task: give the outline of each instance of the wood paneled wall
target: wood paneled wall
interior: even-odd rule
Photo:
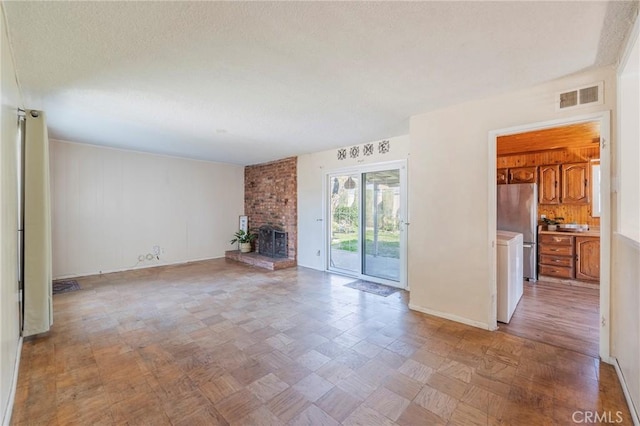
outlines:
[[[563,223],[570,223],[587,224],[591,227],[600,227],[600,217],[591,217],[591,204],[585,205],[569,205],[565,204],[555,205],[546,205],[538,204],[538,216],[543,214],[550,218],[563,217],[564,219]]]
[[[497,141],[497,168],[503,168],[537,166],[552,164],[561,164],[583,162],[589,162],[600,158],[599,139],[599,125],[595,123],[582,123],[576,125],[506,136],[499,137]],[[593,227],[600,227],[600,218],[591,216],[592,211],[591,204],[585,205],[542,205],[538,204],[538,215],[544,214],[548,217],[565,217],[564,223],[585,223]]]
[[[557,149],[545,151],[502,156],[497,156],[497,168],[536,166],[552,164],[559,164],[583,162],[587,162],[600,158],[600,153],[599,146],[587,146],[589,147],[575,148]]]
[[[558,149],[579,148],[590,146],[599,147],[600,135],[600,126],[599,122],[586,122],[572,125],[498,137],[497,154],[499,156],[518,154],[526,152],[546,151]]]

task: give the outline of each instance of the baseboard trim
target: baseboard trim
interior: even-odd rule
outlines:
[[[486,330],[491,330],[488,324],[455,315],[455,314],[446,313],[423,307],[410,303],[408,304],[409,308],[416,311],[431,315],[450,320]]]
[[[6,426],[10,425],[11,421],[12,414],[17,388],[18,377],[21,355],[23,340],[22,335],[19,339],[17,348],[16,353],[16,359],[14,371],[12,379],[11,389],[4,417],[2,421],[2,425]]]
[[[54,280],[77,278],[86,277],[105,274],[138,270],[154,268],[166,266],[171,266],[191,263],[204,261],[224,258],[224,254],[221,256],[211,257],[194,259],[171,262],[166,262],[149,265],[145,265],[121,268],[109,270],[104,270],[100,271],[70,274],[52,277]]]
[[[638,412],[632,399],[627,385],[618,361],[614,356],[609,358],[610,363],[614,366],[616,373],[618,377],[630,412],[635,426],[640,426],[640,420]]]

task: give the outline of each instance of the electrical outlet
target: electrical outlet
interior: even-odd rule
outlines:
[[[541,219],[545,219],[546,217],[546,215],[545,214],[541,214],[540,217]]]
[[[153,252],[157,257],[160,253],[160,246],[156,245],[153,248]]]

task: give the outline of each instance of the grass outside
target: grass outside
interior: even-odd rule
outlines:
[[[378,231],[378,255],[383,257],[396,258],[400,258],[399,247],[399,236],[397,233],[385,231]],[[331,246],[336,249],[353,252],[358,252],[358,241],[357,234],[353,233],[334,233]],[[366,252],[372,254],[374,253],[373,229],[367,229],[366,234]]]

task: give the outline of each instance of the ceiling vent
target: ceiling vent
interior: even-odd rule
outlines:
[[[585,106],[603,104],[603,87],[604,83],[602,81],[597,83],[563,92],[557,94],[556,99],[556,110],[563,110]]]

